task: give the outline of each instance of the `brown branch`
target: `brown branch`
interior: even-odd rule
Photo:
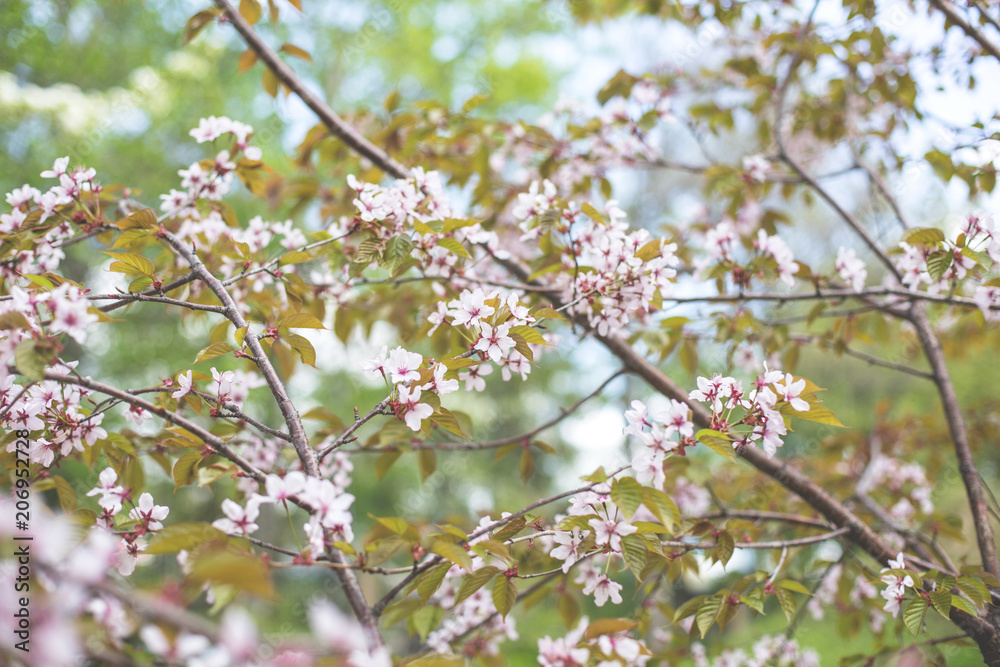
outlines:
[[[137,302],[151,302],[177,306],[191,310],[211,312],[218,314],[225,314],[225,309],[220,306],[193,303],[167,297],[150,295],[143,293],[130,293],[126,294],[112,295],[113,294],[89,296],[88,299],[97,301],[106,300],[113,300],[120,303],[114,304],[115,308],[119,307],[128,303]],[[101,310],[107,312],[103,306]]]
[[[870,167],[862,160],[862,156],[855,147],[851,144],[851,150],[856,163],[866,174],[873,185],[880,193],[892,209],[897,220],[904,230],[909,229],[911,226],[903,212],[897,198],[893,194],[884,179],[874,168]]]
[[[189,248],[172,233],[164,231],[161,235],[177,254],[187,261],[193,273],[212,290],[225,309],[225,315],[238,329],[246,327],[244,343],[252,352],[254,360],[268,385],[289,431],[291,442],[307,475],[319,477],[318,463],[315,452],[309,444],[301,419],[274,367],[262,347],[256,334],[250,331],[248,325],[232,297],[219,279],[213,275],[201,261],[194,250]],[[384,641],[356,576],[348,569],[337,569],[336,573],[351,607],[366,636],[368,646],[373,649],[384,645]],[[346,563],[346,557],[340,550],[329,552],[331,562]]]
[[[663,296],[663,302],[686,303],[735,303],[755,301],[776,301],[780,303],[800,301],[827,300],[862,299],[878,296],[896,296],[903,297],[900,302],[904,300],[932,302],[974,308],[979,308],[978,304],[971,298],[944,294],[933,294],[896,287],[868,287],[861,290],[855,290],[843,288],[833,289],[817,289],[810,292],[749,292],[741,294],[727,294],[683,297]],[[1000,305],[993,305],[991,309],[1000,311]],[[876,305],[871,308],[886,309]]]
[[[520,510],[489,525],[477,530],[468,536],[467,541],[471,541],[489,533],[524,515],[534,509],[556,501],[591,489],[599,483],[593,482],[569,491],[563,492],[538,501]],[[423,563],[415,566],[408,576],[387,593],[373,607],[373,612],[377,618],[385,608],[402,590],[412,579],[433,566],[443,561],[442,557],[434,556]],[[607,475],[609,480],[630,466],[624,466]]]
[[[786,103],[788,91],[798,69],[804,61],[801,53],[796,53],[790,62],[786,74],[779,87],[776,97],[774,135],[780,158],[812,189],[849,225],[899,282],[902,282],[902,276],[887,254],[857,219],[837,202],[835,198],[791,156],[787,149],[783,129],[785,123]],[[803,35],[808,32],[810,22],[803,29]]]
[[[61,374],[51,371],[46,371],[43,378],[62,384],[78,385],[115,398],[143,409],[159,417],[188,431],[202,440],[216,453],[232,462],[256,481],[263,482],[266,477],[264,473],[238,454],[231,450],[227,443],[197,424],[157,406],[126,391],[86,378],[69,374]]]
[[[223,415],[225,417],[236,419],[244,422],[264,433],[291,443],[291,436],[288,434],[268,426],[243,413],[238,407],[231,403],[226,403],[224,407],[226,411]]]
[[[247,323],[234,300],[220,280],[211,273],[200,259],[195,251],[170,232],[163,232],[161,235],[176,253],[190,265],[192,271],[215,295],[223,305],[223,314],[238,329],[247,327],[244,343],[255,357],[255,361],[269,388],[288,427],[291,441],[306,472],[316,476],[317,464],[314,450],[310,447],[300,418],[288,395],[285,387],[262,347],[256,334],[250,331]]]
[[[321,100],[309,90],[294,73],[264,41],[258,36],[250,25],[227,0],[215,0],[215,4],[220,8],[250,48],[288,89],[297,95],[319,118],[329,131],[356,152],[366,158],[383,171],[397,178],[407,178],[409,174],[404,166],[395,160],[383,150],[370,142],[336,114]]]
[[[757,521],[772,521],[812,527],[828,529],[832,527],[829,522],[818,519],[785,513],[753,510],[728,510],[724,511],[703,514],[698,517],[690,517],[701,519],[715,519],[740,518]]]
[[[845,346],[836,351],[866,362],[871,365],[882,367],[923,379],[933,381],[934,377],[932,374],[903,364],[882,359],[878,357]],[[827,342],[817,336],[795,334],[791,334],[788,339],[798,342],[810,344],[815,343],[822,345]]]
[[[973,26],[961,15],[952,3],[947,0],[929,0],[929,4],[944,13],[949,20],[975,41],[988,53],[995,59],[1000,60],[1000,48],[996,45],[989,41],[983,33]]]
[[[143,296],[155,296],[160,292],[165,293],[169,292],[195,281],[197,277],[192,273],[189,274],[173,281],[163,286],[159,292],[151,287],[139,294]],[[103,312],[110,312],[134,302],[131,300],[121,300],[115,303],[100,307],[99,310]]]
[[[983,569],[995,576],[999,575],[996,544],[990,520],[986,495],[972,453],[965,421],[945,362],[942,348],[923,309],[915,305],[912,310],[912,322],[931,368],[948,425],[958,462],[958,469],[966,489],[975,528]]]
[[[846,526],[820,535],[786,540],[762,542],[735,543],[734,548],[739,549],[784,549],[818,543],[839,537],[849,532],[851,528]],[[693,543],[665,540],[659,542],[662,546],[674,548],[681,548],[686,551],[695,550],[709,550],[714,549],[719,545],[714,542]]]
[[[431,449],[441,451],[478,451],[497,448],[531,439],[539,433],[561,422],[572,414],[587,401],[598,395],[615,379],[624,373],[623,369],[614,373],[603,382],[593,391],[580,399],[568,408],[562,408],[560,414],[528,431],[519,434],[490,441],[465,443],[461,442],[421,442],[408,445],[412,449]],[[388,451],[400,451],[400,447],[391,445],[380,447],[371,447],[354,449],[350,453],[380,453]],[[332,448],[339,444],[335,443],[320,453],[321,458]]]
[[[336,441],[325,448],[318,453],[318,458],[321,462],[326,456],[335,451],[344,444],[350,441],[350,437],[354,432],[368,421],[377,415],[388,414],[385,410],[391,400],[388,397],[379,403],[368,413],[363,417],[357,417],[354,421]]]

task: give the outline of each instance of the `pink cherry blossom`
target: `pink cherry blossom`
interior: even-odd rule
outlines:
[[[510,324],[502,324],[494,328],[488,325],[482,325],[480,332],[480,337],[474,348],[485,353],[495,362],[499,362],[502,356],[515,346],[514,340],[509,336],[510,330]]]
[[[402,417],[409,428],[414,431],[419,431],[423,420],[431,416],[434,411],[430,405],[419,402],[421,395],[421,389],[418,387],[409,388],[402,385],[399,389],[398,401],[400,408]]]

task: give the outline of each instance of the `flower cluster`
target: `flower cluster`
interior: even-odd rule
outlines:
[[[102,426],[105,414],[101,412],[92,413],[81,405],[91,392],[79,386],[61,384],[51,379],[30,385],[26,390],[15,384],[13,375],[9,375],[0,380],[0,405],[6,409],[0,421],[6,428],[27,430],[33,433],[29,453],[30,461],[46,468],[52,467],[57,454],[65,457],[74,451],[80,452],[109,436]],[[65,374],[71,372],[76,363],[69,365],[61,364],[53,368],[54,373]],[[6,450],[13,453],[15,443],[11,442]]]
[[[547,635],[538,640],[538,662],[543,667],[583,667],[587,665],[600,665],[604,666],[621,665],[632,667],[641,667],[649,661],[651,653],[642,640],[631,637],[627,632],[602,633],[589,638],[585,637],[589,621],[585,616],[576,628],[570,631],[566,636],[553,639]]]
[[[98,502],[102,509],[97,525],[93,530],[106,530],[109,534],[121,536],[121,545],[122,553],[117,562],[117,570],[124,576],[131,575],[145,546],[144,535],[163,529],[162,521],[169,515],[170,510],[167,506],[156,505],[150,492],[142,493],[125,519],[116,519],[123,508],[123,503],[132,503],[132,489],[118,484],[118,474],[113,467],[107,467],[99,474],[99,485],[88,492],[88,496],[100,495]]]
[[[936,294],[946,292],[952,284],[968,277],[988,257],[995,265],[1000,262],[1000,237],[990,216],[982,212],[975,212],[968,217],[956,241],[946,240],[937,229],[913,229],[899,244],[894,262],[896,269],[901,275],[902,284],[913,291],[925,286],[929,293]],[[995,320],[995,313],[990,312],[990,306],[996,305],[994,294],[984,292],[981,288],[994,286],[989,283],[977,287],[975,298],[990,322]]]
[[[840,247],[838,250],[835,265],[838,274],[853,290],[858,291],[863,290],[867,277],[867,270],[863,261],[856,256],[856,252],[851,248]]]
[[[896,559],[888,561],[889,568],[882,568],[880,580],[888,586],[880,593],[886,601],[884,611],[896,617],[906,593],[906,589],[914,587],[914,581],[910,575],[898,571],[905,570],[904,554],[899,553]]]
[[[796,640],[782,635],[765,635],[756,641],[749,652],[742,649],[726,649],[710,663],[708,659],[703,645],[699,643],[693,644],[691,652],[695,667],[819,667],[821,663],[818,653],[814,650],[801,648]]]
[[[609,484],[595,484],[590,490],[579,493],[570,498],[570,506],[567,517],[556,516],[557,527],[550,539],[546,540],[546,548],[551,558],[563,561],[562,570],[567,573],[577,563],[597,554],[606,554],[609,566],[611,560],[622,557],[623,539],[638,532],[636,526],[626,519],[624,513],[611,501]],[[601,568],[588,561],[582,563],[574,582],[582,586],[584,595],[593,595],[595,604],[600,607],[610,601],[614,604],[622,604],[621,591],[623,587],[608,575],[609,568]],[[645,517],[648,513],[641,505],[635,516]]]
[[[798,412],[810,411],[810,403],[802,396],[806,393],[807,382],[776,370],[768,370],[765,363],[765,372],[757,377],[750,392],[745,393],[741,382],[735,378],[716,374],[711,379],[703,377],[697,379],[698,389],[690,392],[689,399],[710,404],[712,412],[711,430],[726,435],[737,450],[760,443],[769,457],[773,457],[778,447],[783,445],[782,436],[787,435],[787,427],[779,409],[785,405]],[[743,415],[737,415],[735,409],[742,409]]]
[[[878,489],[885,489],[897,496],[898,500],[888,510],[889,515],[897,522],[904,525],[910,525],[917,514],[929,515],[935,510],[932,498],[932,489],[924,469],[919,463],[911,461],[905,462],[895,458],[879,454],[869,463],[865,472],[858,484],[858,492],[870,493]]]
[[[654,134],[642,128],[650,119],[669,119],[671,106],[669,90],[648,79],[635,80],[627,94],[610,100],[597,114],[570,100],[560,100],[552,111],[539,119],[540,133],[530,133],[517,123],[505,129],[504,144],[491,152],[490,167],[497,172],[508,170],[512,181],[524,184],[538,174],[538,169],[530,166],[537,159],[540,139],[555,159],[548,177],[562,190],[570,191],[579,184],[590,179],[598,180],[606,177],[608,169],[654,160],[659,155],[658,141]]]
[[[215,521],[213,525],[224,532],[235,535],[249,535],[260,529],[256,521],[262,504],[283,503],[292,498],[310,510],[310,521],[303,527],[309,539],[313,557],[323,554],[326,549],[324,531],[328,530],[339,536],[343,542],[352,542],[354,538],[352,526],[353,518],[349,510],[355,498],[338,487],[330,480],[309,476],[297,471],[290,471],[283,477],[273,474],[266,477],[264,494],[253,493],[244,506],[229,499],[223,500],[222,507],[225,517]]]
[[[646,448],[632,459],[632,467],[640,483],[651,483],[656,488],[662,490],[665,480],[663,464],[668,454],[675,452],[683,456],[684,448],[695,445],[694,434],[694,426],[690,419],[690,409],[685,405],[675,400],[670,401],[669,407],[651,416],[647,407],[642,401],[633,400],[631,404],[632,409],[625,412],[627,425],[623,430],[624,434],[638,437]]]
[[[474,630],[474,634],[466,640],[462,653],[468,656],[479,655],[498,656],[500,644],[507,639],[516,640],[518,636],[514,618],[509,615],[502,617],[497,613],[488,587],[481,588],[459,602],[458,596],[463,580],[462,575],[469,575],[489,565],[494,565],[506,569],[507,565],[498,557],[483,558],[470,549],[468,553],[472,557],[468,572],[456,565],[446,572],[441,586],[432,598],[434,603],[446,610],[447,614],[438,627],[428,635],[427,645],[439,654],[450,654],[456,642]],[[497,522],[488,514],[483,516],[474,532],[480,532]],[[467,541],[470,547],[489,538],[488,532]],[[507,518],[510,513],[503,513],[501,518]],[[502,573],[495,576],[504,577]]]
[[[554,275],[553,288],[561,291],[564,303],[571,304],[569,312],[587,318],[590,325],[602,336],[618,334],[627,326],[632,318],[642,319],[652,312],[655,297],[669,291],[679,262],[675,254],[677,245],[656,240],[645,230],[628,231],[624,213],[613,199],[605,204],[606,221],[585,215],[571,206],[560,209],[552,182],[544,181],[540,193],[538,182],[533,182],[528,192],[520,194],[513,212],[523,230],[522,241],[557,232],[567,240],[558,257],[562,270]]]
[[[790,287],[794,286],[800,267],[787,243],[779,235],[768,235],[764,229],[759,229],[755,211],[751,205],[743,209],[744,214],[750,216],[745,219],[738,219],[735,224],[728,216],[706,230],[704,244],[707,256],[695,260],[695,267],[703,278],[719,278],[727,272],[731,273],[734,281],[741,288],[748,285],[752,277],[764,277],[768,271],[776,271],[778,279]],[[744,236],[749,236],[754,229],[757,233],[751,244],[757,255],[744,265],[738,262],[737,250]]]
[[[432,416],[435,410],[433,406],[421,401],[424,391],[441,396],[458,390],[459,384],[456,379],[444,377],[450,372],[444,364],[438,363],[430,369],[422,369],[424,358],[418,353],[410,352],[399,346],[390,352],[384,345],[379,355],[363,364],[362,370],[371,373],[378,373],[394,385],[395,397],[392,402],[397,415],[412,431],[419,431],[424,420]]]

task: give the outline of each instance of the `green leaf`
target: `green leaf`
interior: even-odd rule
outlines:
[[[482,364],[483,362],[477,359],[467,358],[448,358],[450,359],[445,359],[439,362],[445,365],[448,370],[456,370]]]
[[[411,598],[405,598],[385,608],[380,618],[383,627],[389,627],[410,616],[415,612],[420,609],[421,605],[418,600]]]
[[[311,54],[299,47],[286,42],[281,46],[279,50],[295,57],[299,58],[308,62],[312,62]]]
[[[516,333],[511,333],[510,336],[515,344],[514,349],[532,364],[533,362],[533,352],[522,336]]]
[[[702,639],[714,623],[721,609],[724,599],[721,594],[716,594],[705,599],[700,605],[696,614],[696,623]]]
[[[975,604],[982,606],[986,600],[990,599],[990,594],[988,588],[980,581],[972,577],[964,576],[957,579],[957,586],[967,595],[972,599]]]
[[[192,558],[193,562],[190,575],[191,580],[201,583],[210,583],[214,585],[230,585],[239,590],[255,594],[269,599],[274,596],[274,590],[271,583],[269,566],[260,557],[244,552],[207,550]]]
[[[940,280],[945,272],[950,266],[954,257],[952,253],[948,251],[935,251],[928,256],[927,261],[927,269],[930,276],[935,281]]]
[[[797,606],[796,598],[788,591],[782,588],[776,588],[775,593],[781,607],[786,616],[787,620],[791,622],[794,616]]]
[[[509,566],[514,562],[513,557],[506,545],[495,539],[487,539],[478,542],[470,548],[484,559],[491,555],[500,559]]]
[[[924,227],[910,228],[904,232],[900,240],[911,245],[935,246],[945,241],[945,236],[942,230],[936,228]]]
[[[951,596],[951,606],[959,609],[975,617],[979,616],[979,612],[975,604],[974,604],[965,598],[958,596]]]
[[[45,479],[39,480],[33,484],[33,488],[38,491],[55,489],[62,509],[67,514],[75,512],[77,508],[77,499],[75,490],[65,478],[54,474],[53,476]]]
[[[442,233],[448,233],[458,229],[473,226],[481,221],[474,219],[464,219],[452,218],[444,221],[442,228]]]
[[[549,346],[550,344],[545,341],[541,333],[532,327],[525,325],[519,325],[511,328],[510,333],[520,335],[527,343],[532,344],[544,345]]]
[[[591,204],[588,202],[584,202],[581,207],[582,212],[594,221],[602,225],[607,226],[604,216]]]
[[[717,538],[717,545],[714,551],[713,557],[725,567],[728,563],[734,551],[735,547],[734,540],[731,534],[727,531],[722,531]]]
[[[282,340],[289,344],[299,355],[302,362],[310,366],[315,367],[315,363],[316,355],[315,350],[311,342],[303,336],[296,334],[290,333],[282,336]]]
[[[380,265],[391,273],[411,256],[413,249],[413,244],[408,235],[398,235],[388,240],[386,244],[385,250],[382,257]]]
[[[643,245],[635,254],[636,257],[644,262],[649,261],[660,256],[663,244],[663,239],[655,239]]]
[[[516,536],[527,524],[527,518],[524,516],[520,516],[511,520],[490,535],[495,541],[503,542]]]
[[[133,245],[143,240],[149,239],[150,235],[147,231],[140,229],[127,229],[119,234],[111,248],[112,250]]]
[[[176,553],[182,550],[190,551],[201,545],[212,542],[225,542],[228,538],[227,534],[214,527],[210,523],[190,522],[182,522],[167,525],[154,535],[143,553],[150,555]]]
[[[645,566],[648,558],[648,549],[644,540],[636,534],[633,534],[622,537],[622,551],[626,564],[638,581],[640,579],[640,574]]]
[[[626,632],[638,627],[639,622],[629,619],[618,619],[607,618],[594,621],[587,627],[584,634],[584,638],[589,641],[597,638],[603,635],[614,635],[622,632]]]
[[[28,338],[19,342],[15,349],[14,360],[17,371],[31,381],[37,382],[43,380],[45,370],[48,364],[49,359],[39,351],[34,339]]]
[[[197,363],[225,355],[230,354],[234,351],[230,344],[225,342],[217,342],[201,350],[196,356],[193,363]]]
[[[466,440],[470,440],[462,431],[461,427],[457,419],[452,412],[444,408],[439,408],[430,418],[433,422],[452,433]]]
[[[530,449],[524,448],[521,453],[519,464],[519,472],[522,483],[526,482],[534,472],[535,466],[534,458]]]
[[[435,472],[437,463],[436,452],[432,449],[424,448],[417,451],[419,469],[421,476],[421,480],[425,481]]]
[[[762,614],[764,613],[763,588],[759,587],[752,589],[746,596],[740,596],[740,600],[749,607]]]
[[[557,607],[557,611],[561,620],[567,628],[573,628],[577,623],[580,616],[580,606],[575,596],[568,593],[564,593],[558,596]]]
[[[391,532],[403,537],[409,541],[414,542],[419,540],[419,532],[415,527],[404,519],[397,517],[379,517],[368,515]]]
[[[455,602],[455,606],[469,597],[481,588],[493,578],[501,570],[493,566],[485,566],[474,571],[466,576],[456,596]]]
[[[534,311],[533,315],[536,320],[549,319],[560,319],[565,320],[566,318],[563,314],[552,308],[548,307],[542,307]]]
[[[616,96],[620,96],[627,99],[630,96],[632,87],[641,80],[639,78],[627,73],[622,69],[617,72],[599,91],[597,95],[597,99],[601,105],[604,105],[607,101]]]
[[[505,619],[508,614],[514,605],[517,598],[518,592],[513,579],[509,579],[505,576],[498,576],[494,582],[493,593],[493,601],[497,611]]]
[[[432,543],[430,551],[446,559],[468,571],[471,569],[471,559],[466,550],[456,543],[441,539],[437,539]]]
[[[643,503],[644,493],[643,488],[634,478],[626,477],[615,479],[612,485],[610,495],[612,501],[622,510],[625,515],[626,519],[631,519],[637,509]]]
[[[454,239],[449,237],[443,237],[438,240],[436,245],[443,248],[456,255],[465,258],[471,258],[470,254],[463,245]]]
[[[282,318],[277,324],[278,327],[291,328],[299,328],[322,329],[326,328],[320,320],[310,313],[300,312]]]
[[[948,589],[944,588],[939,588],[929,594],[930,600],[936,611],[941,614],[944,618],[948,618],[949,613],[952,605],[952,595]]]
[[[789,579],[785,579],[777,583],[777,585],[787,590],[808,595],[812,594],[809,589],[799,582]]]
[[[484,94],[478,94],[471,97],[463,104],[462,111],[464,113],[468,113],[478,107],[485,103],[489,100],[489,96]]]
[[[262,11],[258,0],[240,0],[239,13],[249,24],[253,25],[259,21],[262,15]]]
[[[285,266],[302,263],[312,260],[314,258],[308,252],[297,250],[292,250],[283,254],[279,259],[279,266]]]
[[[141,255],[133,253],[114,253],[106,251],[101,251],[114,259],[109,268],[110,272],[116,272],[136,276],[143,276],[152,278],[155,273],[155,267],[149,259]]]
[[[787,405],[782,407],[781,413],[809,421],[843,428],[844,426],[830,410],[824,406],[818,403],[810,403],[810,410],[802,412],[797,411]]]
[[[680,524],[681,517],[679,509],[672,499],[663,492],[651,487],[643,487],[643,503],[648,510],[668,529],[672,531]]]
[[[22,329],[27,330],[32,328],[26,317],[22,313],[15,311],[0,314],[0,330]]]
[[[730,460],[735,460],[737,458],[732,446],[732,442],[729,436],[721,432],[710,429],[702,429],[695,434],[695,439]]]
[[[150,208],[145,208],[133,212],[126,217],[114,223],[114,226],[121,230],[136,229],[152,230],[158,226],[158,220],[156,212]],[[210,21],[217,14],[217,10],[209,10],[202,12],[198,14],[210,14],[206,19]]]
[[[903,617],[904,623],[909,631],[914,635],[919,634],[922,628],[924,619],[929,603],[924,597],[916,597],[907,606],[903,613]]]
[[[172,475],[175,482],[175,492],[182,487],[194,483],[197,478],[198,467],[201,462],[202,458],[200,451],[189,451],[182,455],[175,463],[172,470]]]
[[[422,603],[425,605],[430,598],[440,587],[445,576],[452,566],[450,562],[442,563],[422,573],[417,578],[416,589]]]

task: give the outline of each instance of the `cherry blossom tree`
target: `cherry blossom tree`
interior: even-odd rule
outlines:
[[[338,116],[255,29],[266,8],[275,24],[301,3],[217,2],[187,21],[186,41],[216,22],[246,43],[240,68],[260,67],[266,92],[297,97],[318,118],[299,146],[292,170],[254,144],[255,128],[220,113],[202,120],[186,139],[205,151],[158,200],[137,182],[104,186],[99,169],[58,155],[37,180],[6,194],[0,265],[0,416],[5,424],[4,571],[4,660],[27,664],[312,665],[503,664],[507,645],[527,640],[544,667],[664,664],[821,665],[822,656],[794,636],[804,615],[833,617],[844,638],[867,632],[873,644],[857,665],[919,653],[938,665],[950,651],[975,650],[986,664],[1000,665],[1000,584],[988,469],[995,468],[996,399],[982,386],[974,404],[956,367],[971,346],[994,350],[1000,309],[1000,242],[987,206],[996,181],[994,127],[975,120],[914,156],[911,136],[931,124],[918,65],[968,78],[1000,66],[1000,23],[985,3],[899,4],[893,12],[865,2],[818,3],[639,3],[632,9],[684,27],[704,68],[618,73],[600,89],[596,112],[563,103],[536,124],[483,117],[474,96],[459,111],[435,102]],[[457,452],[501,458],[518,451],[523,479],[553,450],[537,434],[588,408],[624,375],[633,378],[621,413],[629,450],[580,480],[556,475],[556,494],[459,518],[384,516],[350,490],[359,473],[380,479],[398,462],[416,460],[425,477]],[[533,381],[535,371],[582,340],[599,347],[618,368],[553,419],[490,442],[469,437],[478,415],[459,412],[460,397]],[[922,381],[937,394],[933,415],[894,418],[880,411],[871,430],[845,428],[820,398],[825,377],[796,375],[802,349],[835,359],[858,358],[900,385]],[[198,357],[149,386],[129,386],[88,363],[87,347],[117,324],[157,307],[204,336]],[[704,212],[655,230],[634,226],[614,195],[618,174],[680,174],[700,181]],[[317,348],[337,337],[356,370],[385,385],[382,400],[353,408],[331,395],[327,409],[304,412],[295,383],[316,372]],[[303,604],[304,623],[274,636],[262,631],[255,613],[283,593],[272,581],[281,570],[317,572],[328,585]],[[921,178],[964,183],[968,210],[917,219],[901,197],[912,164]],[[787,623],[744,648],[719,649],[732,625],[779,616]],[[74,245],[113,278],[108,290],[91,288],[64,264]],[[758,144],[732,162],[713,160],[710,138],[724,141],[739,130]],[[939,26],[943,41],[922,50],[901,38],[905,19]],[[810,214],[845,231],[843,244],[802,244]],[[564,629],[547,635],[519,622],[530,607],[555,609]],[[388,321],[395,339],[374,356],[354,353],[375,324]],[[840,179],[858,177],[882,203],[876,213],[850,201]],[[578,21],[599,21],[622,11],[623,3],[572,2]],[[266,220],[275,202],[294,202],[323,224]],[[664,148],[677,132],[690,137],[704,161],[677,157]],[[723,571],[695,596],[683,582],[711,563]],[[209,515],[191,516],[184,504],[205,487],[214,492]],[[811,423],[828,427],[808,447],[796,436]],[[231,204],[243,189],[251,196],[248,217]],[[963,505],[934,503],[943,490],[964,496]],[[152,481],[154,469],[174,482],[173,496]],[[82,466],[91,482],[81,488],[67,481]],[[308,59],[303,48],[285,43],[280,53]]]

